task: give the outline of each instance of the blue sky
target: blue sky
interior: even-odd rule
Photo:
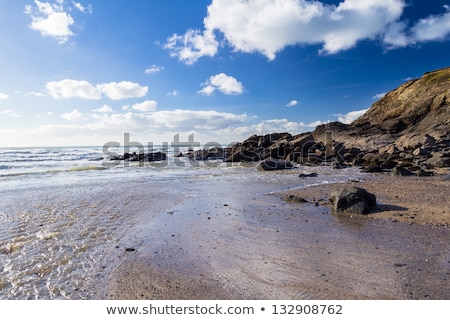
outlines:
[[[205,1],[163,0],[141,1],[136,0],[92,1],[51,0],[33,1],[3,0],[0,6],[0,147],[14,146],[102,145],[110,141],[123,142],[123,133],[130,133],[132,140],[147,143],[171,142],[177,133],[184,142],[193,132],[196,140],[203,144],[214,141],[224,144],[243,140],[253,134],[276,132],[298,133],[313,130],[317,125],[331,121],[351,122],[380,97],[409,79],[420,77],[424,72],[450,66],[450,1],[380,0],[307,1],[303,0],[213,0]]]

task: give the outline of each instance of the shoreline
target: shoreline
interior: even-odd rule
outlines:
[[[375,193],[381,211],[362,217],[332,215],[326,204],[331,189],[340,184],[320,185],[246,199],[238,190],[231,193],[224,191],[206,199],[196,198],[181,203],[153,218],[141,232],[132,236],[136,239],[133,252],[123,250],[111,259],[105,280],[105,289],[99,294],[98,299],[214,300],[235,299],[412,299],[450,299],[450,259],[447,244],[450,240],[448,225],[448,211],[433,214],[433,210],[440,210],[449,203],[445,197],[450,181],[441,176],[423,178],[375,176],[370,175],[368,181],[350,182]],[[280,199],[283,194],[297,194],[323,203],[317,206],[312,202],[304,204],[294,204]],[[426,206],[421,204],[417,194],[427,197],[424,190],[428,192],[433,209],[422,211]],[[198,186],[199,193],[212,191],[208,185]]]

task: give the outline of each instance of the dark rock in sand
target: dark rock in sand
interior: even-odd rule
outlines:
[[[292,195],[288,195],[283,198],[286,201],[296,203],[308,203],[308,200],[305,199],[301,197],[294,195],[290,194]]]
[[[294,168],[294,164],[288,161],[277,159],[271,158],[267,158],[259,163],[257,167],[258,170],[265,171],[281,170],[290,169]]]
[[[376,196],[368,192],[364,189],[355,187],[345,187],[332,193],[330,199],[332,206],[332,211],[335,213],[341,213],[339,212],[358,214],[368,214],[370,210],[376,207]]]
[[[395,167],[391,169],[391,174],[395,176],[411,176],[415,174],[411,171],[403,167]]]

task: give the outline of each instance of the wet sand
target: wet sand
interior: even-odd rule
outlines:
[[[121,249],[110,261],[103,291],[98,294],[101,299],[323,299],[450,299],[450,241],[448,192],[450,181],[441,176],[428,178],[396,178],[383,175],[371,177],[365,182],[350,182],[376,194],[380,205],[378,211],[368,216],[332,215],[326,203],[329,195],[336,185],[316,186],[280,194],[262,195],[249,198],[238,191],[229,192],[223,187],[204,186],[203,191],[215,196],[190,198],[153,217],[140,231],[123,241],[129,250]],[[281,199],[284,194],[296,194],[310,200],[307,204],[289,203]]]

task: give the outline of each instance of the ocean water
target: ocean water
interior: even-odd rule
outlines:
[[[363,175],[356,169],[333,170],[330,166],[304,167],[278,172],[258,172],[254,164],[224,163],[219,160],[207,162],[192,162],[185,158],[174,158],[172,149],[160,150],[168,154],[167,161],[151,163],[133,163],[108,161],[101,147],[68,147],[64,148],[0,148],[0,299],[94,299],[100,287],[104,284],[107,268],[114,254],[133,243],[133,235],[137,234],[157,216],[168,213],[175,206],[194,198],[207,200],[212,196],[222,198],[226,201],[241,201],[279,191],[305,187],[309,185],[345,181],[351,179],[362,179]],[[318,177],[303,179],[297,178],[300,172],[318,172]],[[124,150],[116,149],[117,154]]]

